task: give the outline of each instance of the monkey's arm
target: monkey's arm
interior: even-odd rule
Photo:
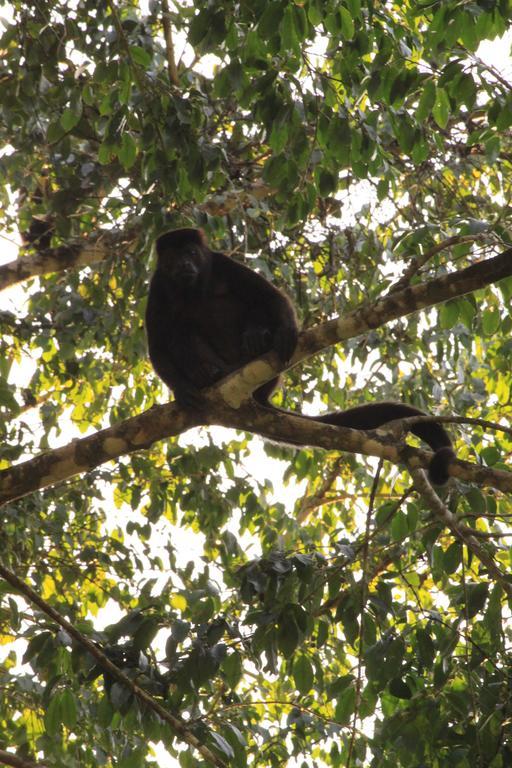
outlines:
[[[179,349],[176,343],[180,330],[172,323],[168,305],[168,300],[157,279],[153,278],[150,285],[145,320],[149,356],[156,373],[173,392],[177,401],[181,405],[186,405],[189,400],[189,392],[193,400],[196,395],[194,385],[185,374],[186,367],[180,364],[180,358]]]
[[[245,304],[247,313],[247,327],[250,345],[257,341],[258,328],[262,338],[265,333],[269,333],[271,338],[271,348],[275,350],[284,363],[290,359],[296,347],[298,335],[298,325],[293,305],[287,296],[264,277],[246,266],[221,253],[215,252],[212,255],[220,277],[227,282],[230,291],[239,296]],[[264,348],[258,349],[257,355],[269,349],[267,342]]]
[[[233,370],[219,356],[205,337],[200,334],[191,324],[184,321],[180,311],[172,311],[168,297],[157,279],[153,279],[150,288],[146,312],[146,328],[149,356],[157,374],[174,393],[176,401],[182,406],[198,406],[200,399],[199,390],[212,384]]]

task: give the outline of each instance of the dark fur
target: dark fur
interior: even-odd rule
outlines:
[[[419,409],[407,404],[385,401],[357,406],[346,410],[314,417],[316,421],[338,426],[343,426],[355,429],[375,429],[393,420],[416,416],[424,416],[429,415]],[[432,483],[442,485],[449,479],[448,466],[451,460],[455,458],[450,437],[442,425],[434,422],[426,422],[412,425],[408,430],[425,442],[435,452],[429,466],[429,477]]]
[[[274,350],[284,364],[293,354],[298,336],[298,326],[293,307],[288,297],[260,275],[222,253],[210,251],[201,229],[179,229],[161,235],[156,242],[158,261],[150,286],[146,315],[146,325],[150,358],[156,372],[173,391],[179,405],[192,408],[200,402],[199,390],[211,385],[260,355]],[[374,429],[394,419],[426,414],[410,405],[383,402],[369,404],[313,418],[317,421],[357,429]],[[414,425],[410,431],[426,442],[435,452],[429,470],[430,480],[441,485],[448,479],[447,467],[454,455],[449,436],[441,425],[434,423]],[[265,405],[280,379],[276,377],[255,391],[254,398]]]
[[[201,230],[181,229],[164,234],[157,241],[157,268],[151,282],[146,315],[146,323],[150,358],[157,373],[174,392],[177,402],[184,406],[196,404],[199,389],[210,385],[262,354],[274,349],[283,363],[290,359],[297,343],[298,329],[292,304],[285,295],[257,273],[227,256],[209,249]],[[254,397],[264,404],[279,382],[277,377],[255,391]]]

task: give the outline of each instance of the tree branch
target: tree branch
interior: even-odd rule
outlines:
[[[412,475],[416,489],[434,515],[474,554],[487,569],[490,575],[502,586],[508,597],[512,599],[512,583],[499,568],[491,555],[483,544],[479,542],[475,536],[468,532],[467,526],[461,526],[456,517],[444,504],[427,481],[425,474],[422,470],[413,470]]]
[[[262,406],[253,401],[248,401],[236,410],[222,403],[216,403],[213,423],[224,426],[252,432],[276,442],[287,443],[300,446],[305,445],[378,457],[390,461],[395,464],[402,463],[412,470],[420,467],[426,469],[430,463],[433,453],[404,444],[396,444],[396,436],[392,429],[387,429],[387,424],[376,430],[357,430],[316,422],[301,415]],[[492,486],[506,493],[512,492],[512,472],[491,469],[460,460],[451,462],[448,469],[450,475],[466,482],[472,482],[480,486]]]
[[[168,724],[180,739],[199,752],[207,762],[220,768],[225,768],[225,764],[188,729],[185,722],[180,718],[170,713],[143,689],[138,686],[107,658],[101,650],[91,641],[83,635],[30,587],[2,564],[0,562],[0,576],[23,595],[31,603],[35,605],[54,621],[93,656],[101,667],[120,683],[129,689],[138,700],[142,702]],[[7,763],[22,768],[26,768],[26,764]]]
[[[0,750],[0,764],[11,766],[14,768],[47,768],[46,764],[38,763],[34,763],[25,759],[21,758],[14,754],[10,752],[4,750]]]
[[[112,427],[105,429],[56,449],[39,455],[32,459],[0,472],[0,504],[18,498],[36,490],[45,488],[84,472],[88,472],[103,463],[129,453],[149,447],[157,440],[177,435],[198,424],[203,423],[199,415],[183,411],[173,403],[165,406],[157,406],[139,415]]]
[[[35,253],[31,250],[29,254],[24,255],[0,267],[0,291],[36,276],[84,266],[100,262],[113,255],[117,255],[120,251],[124,254],[133,251],[142,225],[133,224],[124,230],[102,230],[90,236],[71,240],[69,245],[46,249]],[[275,191],[271,186],[261,183],[253,183],[241,188],[232,189],[213,195],[199,205],[194,207],[194,211],[203,211],[213,216],[227,215],[233,209],[252,205],[255,200],[265,199]]]
[[[138,232],[135,227],[119,231],[111,230],[102,230],[89,237],[72,240],[69,245],[46,249],[33,255],[24,255],[0,267],[0,291],[21,282],[36,276],[89,265],[104,260],[121,249],[126,253],[133,250]]]
[[[425,252],[412,259],[407,266],[403,274],[397,282],[389,288],[389,293],[402,290],[408,286],[411,280],[421,269],[424,265],[438,253],[453,246],[466,243],[478,242],[488,235],[482,234],[472,235],[457,235],[447,238],[434,246]]]
[[[179,79],[175,60],[173,40],[172,29],[170,18],[170,12],[168,0],[162,0],[162,7],[163,11],[162,18],[163,22],[164,34],[166,45],[167,61],[168,65],[169,79],[172,85],[179,86]]]
[[[205,398],[204,411],[193,413],[182,411],[174,404],[159,406],[119,424],[0,472],[0,504],[90,470],[105,462],[151,445],[156,441],[175,435],[200,424],[218,424],[260,434],[276,441],[372,455],[395,462],[402,461],[411,468],[427,466],[432,454],[407,446],[396,447],[394,438],[383,429],[368,433],[319,423],[300,416],[259,406],[250,399],[251,393],[259,386],[272,378],[281,370],[277,355],[270,353],[254,361],[204,392]],[[335,343],[358,335],[405,315],[483,287],[512,274],[512,248],[497,256],[477,263],[465,269],[406,289],[361,307],[346,315],[303,332],[289,367]],[[481,485],[492,485],[506,493],[512,491],[512,473],[477,466],[459,460],[450,465],[450,475]]]

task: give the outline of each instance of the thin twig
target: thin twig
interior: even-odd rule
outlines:
[[[439,252],[455,245],[474,242],[484,238],[487,234],[481,233],[474,235],[458,235],[450,237],[437,244],[424,253],[412,259],[399,280],[389,288],[388,294],[405,289],[409,284],[413,276],[419,272],[423,266]]]
[[[414,416],[406,417],[388,422],[380,428],[382,429],[390,427],[395,423],[399,424],[406,431],[410,426],[421,423],[442,423],[480,426],[491,430],[505,433],[512,436],[512,427],[508,427],[498,423],[478,418],[447,416],[432,416]]]
[[[350,739],[346,767],[350,768],[355,742],[357,723],[361,702],[362,677],[364,637],[364,613],[366,604],[368,589],[368,566],[369,546],[375,499],[381,472],[384,460],[380,459],[374,479],[367,511],[365,533],[361,563],[361,567],[362,573],[361,584],[360,626],[359,630],[357,672],[356,685],[356,697],[352,722]]]
[[[169,78],[172,85],[179,86],[179,78],[175,59],[172,28],[170,20],[170,12],[168,0],[162,0],[162,5],[163,11],[162,18],[166,48]]]

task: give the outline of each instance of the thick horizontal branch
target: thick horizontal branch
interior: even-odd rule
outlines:
[[[309,353],[312,354],[334,343],[348,339],[412,313],[467,294],[487,286],[512,275],[512,247],[497,256],[480,261],[462,270],[444,275],[388,295],[369,305],[360,307],[346,316],[329,322],[322,326],[321,339],[316,335],[309,341],[310,332],[306,332],[302,343],[306,346],[310,344]]]
[[[4,503],[93,469],[103,463],[149,446],[159,440],[180,434],[191,427],[201,424],[219,424],[257,433],[279,442],[363,453],[395,461],[401,460],[412,467],[427,466],[431,454],[407,446],[400,449],[377,436],[372,440],[363,432],[322,424],[297,416],[277,413],[270,408],[257,412],[249,398],[256,387],[274,377],[280,370],[276,355],[269,354],[251,363],[205,392],[205,408],[203,413],[183,412],[173,404],[157,407],[124,422],[0,472],[0,504]],[[480,288],[512,274],[512,248],[498,256],[478,263],[468,268],[401,291],[379,300],[375,304],[362,307],[347,315],[303,332],[290,365],[294,365],[329,345],[362,333],[404,315]],[[458,460],[451,467],[450,474],[464,480],[484,486],[491,485],[505,492],[512,492],[512,473],[478,467]]]
[[[298,446],[310,446],[331,450],[344,451],[382,458],[396,464],[403,463],[412,470],[419,467],[427,468],[432,457],[432,453],[406,445],[397,445],[395,432],[384,428],[367,432],[325,424],[291,413],[261,406],[249,398],[235,410],[219,400],[220,383],[205,393],[205,409],[203,414],[185,412],[172,403],[155,407],[116,426],[103,430],[0,472],[0,505],[93,469],[105,462],[150,446],[157,441],[180,434],[193,426],[213,424],[248,431],[277,442]],[[467,482],[473,482],[480,486],[492,486],[504,492],[512,492],[512,473],[476,466],[468,462],[458,460],[450,465],[449,474]]]
[[[181,410],[173,403],[168,405],[158,406],[110,428],[105,429],[56,449],[39,455],[32,459],[0,472],[0,505],[25,495],[36,490],[50,486],[79,474],[90,471],[108,461],[150,446],[160,439],[177,435],[202,422],[199,415]]]
[[[134,247],[137,235],[133,229],[118,231],[101,231],[87,238],[82,238],[71,241],[69,245],[46,249],[37,253],[23,256],[0,267],[0,291],[33,277],[40,275],[63,271],[67,269],[81,267],[102,261],[111,256],[122,248],[123,254],[128,252]]]

